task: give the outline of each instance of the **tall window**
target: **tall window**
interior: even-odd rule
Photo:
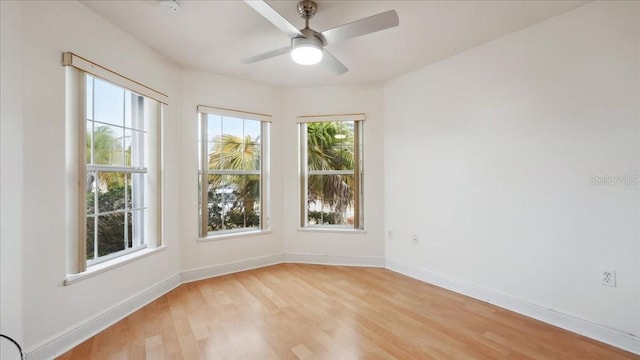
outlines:
[[[141,248],[145,245],[144,232],[144,221],[148,208],[145,202],[145,186],[148,176],[148,170],[145,164],[145,145],[148,135],[144,119],[144,97],[116,85],[90,75],[86,75],[86,191],[86,254],[89,265],[114,256],[123,252]]]
[[[266,202],[267,194],[268,146],[269,116],[203,106],[199,106],[199,215],[199,233],[201,238],[228,233],[254,231],[268,228],[268,218]]]
[[[362,204],[362,183],[363,179],[362,156],[362,126],[364,115],[357,114],[353,115],[299,117],[301,186],[301,217],[300,224],[302,228],[364,229],[364,222]]]
[[[161,242],[161,229],[160,136],[162,108],[159,102],[141,93],[147,92],[164,100],[165,96],[75,55],[66,52],[63,64],[77,68],[68,73],[69,86],[79,93],[76,102],[79,118],[77,137],[77,158],[79,162],[77,173],[79,188],[78,228],[80,233],[77,246],[79,255],[75,272],[83,272],[87,267],[149,247],[157,247]],[[83,70],[98,72],[101,76],[88,73]]]

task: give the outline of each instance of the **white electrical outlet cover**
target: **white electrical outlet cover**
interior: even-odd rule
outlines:
[[[607,270],[603,270],[601,273],[601,285],[609,286],[614,287],[616,286],[616,275],[615,271]]]

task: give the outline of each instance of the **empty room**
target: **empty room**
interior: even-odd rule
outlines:
[[[0,146],[0,359],[18,359],[640,359],[640,1],[572,1],[162,0],[1,1],[0,6]]]

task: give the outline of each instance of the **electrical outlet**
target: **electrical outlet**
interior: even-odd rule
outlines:
[[[418,245],[419,243],[419,239],[418,234],[413,234],[412,237],[412,242],[414,245]]]
[[[388,239],[391,239],[389,240],[393,239],[393,232],[394,231],[390,230],[388,232]]]
[[[607,270],[603,270],[601,274],[601,285],[615,287],[616,285],[616,273],[615,271]]]

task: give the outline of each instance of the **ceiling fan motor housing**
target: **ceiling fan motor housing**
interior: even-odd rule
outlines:
[[[311,18],[316,14],[317,10],[317,4],[313,1],[309,0],[305,0],[298,3],[297,8],[299,13],[302,18],[307,20]]]
[[[295,48],[302,46],[313,46],[317,47],[321,49],[323,46],[323,44],[321,40],[314,36],[310,36],[308,37],[300,37],[292,38],[291,41],[291,45],[292,49]]]

